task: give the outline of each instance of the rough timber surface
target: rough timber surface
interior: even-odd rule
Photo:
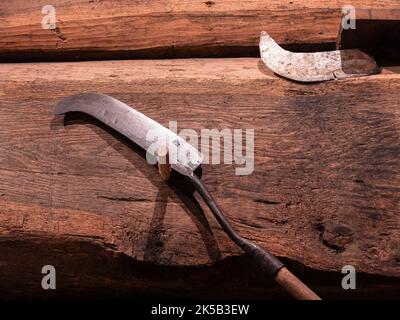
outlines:
[[[56,0],[50,1],[56,11],[57,29],[42,29],[42,13],[43,1],[33,0],[0,1],[0,59],[38,59],[53,58],[58,59],[78,57],[82,58],[123,56],[127,58],[141,56],[146,58],[167,56],[172,57],[187,56],[198,57],[239,55],[258,54],[257,48],[261,31],[266,30],[279,44],[324,44],[335,43],[340,27],[343,6],[348,5],[348,0],[260,0],[242,1],[220,0],[207,1],[157,0],[152,1],[110,0]],[[400,4],[398,0],[357,0],[350,3],[356,8],[356,17],[366,19],[383,19],[387,20],[400,19]]]
[[[255,171],[250,176],[236,176],[233,165],[204,165],[202,178],[234,226],[242,235],[290,262],[304,266],[299,271],[339,275],[342,265],[350,264],[367,277],[390,277],[392,289],[400,275],[400,162],[400,75],[397,69],[385,69],[382,74],[360,78],[305,85],[287,81],[270,73],[258,58],[237,59],[204,59],[52,63],[0,64],[0,273],[2,280],[0,292],[26,280],[34,293],[42,264],[54,264],[60,268],[61,283],[73,291],[77,282],[89,290],[100,283],[120,293],[133,287],[161,294],[191,288],[199,294],[212,291],[217,295],[231,279],[226,270],[236,271],[238,284],[246,269],[246,258],[222,232],[200,199],[188,196],[175,186],[168,186],[159,176],[156,167],[149,166],[140,150],[120,136],[91,118],[75,114],[64,117],[51,115],[54,105],[64,96],[80,92],[100,92],[112,95],[165,125],[171,120],[178,120],[178,129],[191,128],[199,132],[203,128],[255,128]],[[266,288],[276,288],[245,277],[246,286],[260,292]],[[158,267],[156,280],[148,271]]]

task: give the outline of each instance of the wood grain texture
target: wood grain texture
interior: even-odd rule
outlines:
[[[152,1],[110,0],[55,0],[50,3],[56,8],[57,20],[57,30],[42,30],[41,23],[44,15],[40,12],[44,2],[36,0],[0,1],[0,55],[8,55],[10,58],[18,54],[56,54],[75,53],[82,57],[98,52],[113,52],[117,55],[125,52],[134,54],[143,51],[148,55],[179,55],[186,51],[193,56],[205,51],[210,54],[217,48],[231,48],[231,54],[240,48],[258,47],[260,31],[265,30],[281,44],[309,44],[334,43],[338,35],[341,17],[341,8],[349,2],[342,0],[329,1],[319,0],[268,0],[236,1],[224,0],[208,1],[156,0]],[[372,19],[400,19],[400,3],[396,0],[373,1],[369,0],[358,0],[351,3],[357,10],[357,17]]]
[[[275,277],[276,281],[289,292],[290,292],[292,296],[299,300],[321,300],[321,298],[300,280],[295,276],[285,267],[282,267],[278,272]]]
[[[208,59],[9,64],[0,64],[0,251],[3,255],[1,271],[11,270],[10,242],[21,243],[22,250],[34,246],[28,239],[33,236],[40,243],[55,243],[56,252],[67,241],[84,244],[72,246],[92,246],[137,262],[176,267],[210,266],[242,253],[222,232],[200,199],[188,196],[173,185],[169,187],[159,176],[157,167],[148,166],[143,153],[125,139],[93,119],[76,115],[54,117],[51,112],[56,102],[64,96],[80,92],[100,92],[112,95],[165,125],[171,120],[178,121],[178,129],[191,128],[199,132],[203,128],[253,128],[255,132],[255,171],[250,176],[236,176],[234,165],[204,165],[202,179],[225,212],[236,230],[274,254],[317,270],[338,272],[344,264],[354,265],[359,273],[400,277],[399,201],[400,183],[400,110],[399,106],[400,74],[395,68],[374,76],[306,85],[289,82],[270,73],[257,58],[240,59]]]

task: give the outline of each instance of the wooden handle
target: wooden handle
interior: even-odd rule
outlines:
[[[321,298],[317,295],[300,280],[285,267],[280,269],[274,279],[294,297],[299,300],[321,300]]]
[[[168,153],[168,148],[165,146],[163,146],[158,148],[156,153],[158,161],[158,167],[161,178],[165,181],[166,181],[170,178],[171,172],[171,165],[169,164]]]

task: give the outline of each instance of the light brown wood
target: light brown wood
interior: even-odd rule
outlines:
[[[120,288],[150,288],[171,292],[192,286],[197,293],[232,288],[231,278],[222,271],[211,282],[209,270],[231,270],[239,261],[240,269],[247,270],[248,265],[238,258],[242,253],[224,234],[199,198],[192,199],[177,188],[165,186],[155,167],[147,164],[142,151],[100,123],[82,115],[52,116],[53,107],[62,97],[79,92],[100,92],[112,95],[168,127],[168,120],[178,120],[178,131],[188,127],[199,133],[203,128],[254,128],[255,171],[249,176],[235,176],[235,165],[204,165],[202,179],[238,232],[286,261],[303,264],[307,270],[337,274],[346,263],[355,266],[358,275],[373,283],[373,277],[387,276],[392,287],[400,276],[399,262],[399,202],[400,170],[398,158],[400,141],[400,76],[398,68],[384,69],[382,75],[307,85],[290,82],[277,77],[267,70],[259,59],[199,59],[148,61],[103,61],[99,62],[0,64],[0,267],[9,284],[18,283],[21,289],[27,277],[33,293],[38,286],[32,273],[20,279],[21,268],[17,269],[18,261],[25,260],[36,270],[54,257],[56,263],[72,265],[64,284],[84,283],[85,288],[92,288],[91,276],[95,270],[105,287]],[[145,271],[150,265],[158,266],[157,275],[170,272],[176,276],[155,279],[146,272],[136,273],[140,265]],[[90,264],[90,254],[103,257],[99,265]],[[82,265],[75,261],[83,255],[88,264],[82,277]],[[371,286],[357,289],[357,295],[370,294]],[[330,287],[346,295],[336,282],[336,276]],[[258,278],[254,282],[258,293],[264,289]],[[280,290],[271,284],[265,284],[265,290]],[[118,268],[112,261],[115,256],[119,257]],[[217,288],[220,275],[225,285]],[[315,289],[324,298],[329,293]],[[108,265],[106,275],[100,265]],[[184,280],[178,277],[186,269]],[[314,289],[316,284],[306,282]]]
[[[171,166],[169,163],[168,152],[168,148],[165,146],[161,146],[157,151],[158,165],[159,173],[161,177],[164,181],[168,181],[171,175]]]
[[[321,300],[321,298],[308,287],[300,280],[285,267],[280,269],[275,277],[276,282],[286,289],[293,297],[299,300]]]
[[[96,53],[113,52],[117,55],[125,54],[126,58],[136,55],[155,56],[207,55],[218,54],[218,50],[227,50],[234,55],[243,54],[240,48],[252,48],[251,53],[256,54],[261,30],[265,30],[281,44],[311,44],[334,43],[338,34],[341,18],[341,8],[349,3],[347,0],[328,1],[324,0],[263,0],[241,1],[219,0],[207,1],[157,0],[141,2],[126,0],[114,1],[72,0],[54,0],[50,3],[56,8],[57,29],[53,30],[42,29],[41,23],[44,16],[41,11],[44,2],[36,0],[14,0],[0,2],[0,55],[8,54],[10,59],[26,52],[25,59],[45,57],[50,53],[62,55],[70,52],[69,58],[90,56]],[[359,0],[350,2],[356,8],[359,17],[373,19],[400,19],[400,5],[398,0],[384,0],[378,1]]]

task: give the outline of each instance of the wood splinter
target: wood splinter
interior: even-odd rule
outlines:
[[[162,179],[165,181],[169,180],[171,173],[171,166],[169,163],[168,150],[167,146],[163,145],[157,149],[156,155],[158,160],[158,165],[159,173]]]

